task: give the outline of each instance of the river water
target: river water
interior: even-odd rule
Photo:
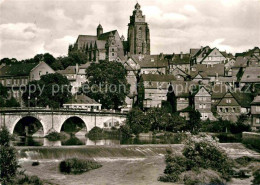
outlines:
[[[11,143],[15,146],[68,146],[89,145],[134,145],[155,144],[178,144],[181,142],[175,139],[160,138],[150,137],[129,138],[128,139],[122,138],[120,138],[98,139],[92,140],[87,137],[81,136],[75,136],[65,140],[51,141],[46,138],[28,137],[18,137]]]

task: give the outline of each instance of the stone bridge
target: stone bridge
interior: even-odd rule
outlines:
[[[122,113],[114,112],[107,112],[103,111],[97,112],[90,112],[85,110],[67,109],[43,109],[37,108],[29,109],[23,108],[25,109],[17,109],[11,108],[9,109],[0,109],[0,126],[6,125],[10,132],[13,133],[15,127],[18,122],[22,119],[28,117],[32,117],[37,119],[41,123],[43,128],[44,136],[53,131],[60,132],[63,124],[68,119],[73,117],[77,117],[81,119],[85,124],[88,131],[92,129],[93,127],[97,126],[101,128],[105,128],[105,124],[108,128],[114,126],[122,125],[126,119],[126,114]]]

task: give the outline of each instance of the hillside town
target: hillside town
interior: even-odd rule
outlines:
[[[0,9],[4,11],[0,20],[0,116],[0,184],[42,185],[47,184],[97,184],[131,185],[136,184],[163,185],[167,183],[190,185],[219,185],[260,184],[260,37],[255,34],[259,29],[259,21],[256,14],[260,12],[260,3],[241,1],[193,1],[153,0],[142,2],[122,1],[102,1],[82,0],[66,1],[62,0],[14,2],[10,1],[0,1]],[[247,36],[240,38],[245,32]]]
[[[184,118],[189,119],[188,112],[190,108],[194,108],[200,112],[201,116],[201,120],[214,120],[221,118],[232,121],[236,121],[241,114],[246,114],[253,130],[260,130],[260,51],[259,47],[255,47],[241,53],[232,54],[227,51],[221,51],[217,48],[212,48],[208,46],[201,46],[201,48],[190,48],[190,53],[170,53],[150,54],[150,30],[141,9],[141,6],[137,3],[131,16],[128,26],[128,31],[127,40],[119,34],[117,30],[108,31],[104,31],[101,24],[97,25],[96,35],[79,35],[75,43],[69,46],[69,53],[75,51],[86,53],[87,59],[84,64],[69,65],[66,69],[56,71],[43,61],[36,63],[1,64],[0,69],[0,81],[2,85],[8,88],[9,97],[14,97],[23,107],[22,94],[19,87],[27,85],[30,81],[39,80],[42,75],[54,73],[58,73],[66,77],[69,81],[72,87],[71,91],[73,95],[77,94],[82,85],[89,80],[86,76],[86,69],[93,63],[97,63],[104,60],[111,61],[115,61],[122,64],[127,72],[127,81],[130,85],[130,90],[128,95],[126,96],[124,105],[120,107],[122,112],[129,112],[137,100],[139,94],[143,93],[142,108],[146,110],[152,107],[161,107],[163,101],[167,101],[167,95],[169,92],[169,87],[172,87],[176,98],[177,110]],[[78,100],[71,100],[64,105],[64,108],[72,108],[92,110],[101,110],[101,104],[91,98],[79,96]],[[142,82],[144,88],[142,92],[139,87]]]

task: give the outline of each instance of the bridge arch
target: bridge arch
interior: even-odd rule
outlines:
[[[69,116],[65,118],[65,119],[61,121],[60,128],[59,126],[58,132],[61,132],[62,130],[62,128],[67,121],[71,119],[75,119],[81,121],[84,125],[86,128],[87,131],[89,128],[88,124],[84,119],[79,116],[75,115],[71,116]]]
[[[17,126],[17,124],[23,120],[25,120],[27,118],[32,118],[38,121],[41,125],[42,126],[44,135],[45,135],[47,131],[46,126],[43,122],[43,121],[36,117],[37,116],[29,115],[25,115],[23,116],[19,116],[12,125],[10,129],[10,133],[13,134],[16,126]]]

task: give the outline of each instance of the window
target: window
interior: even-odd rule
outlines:
[[[199,97],[199,100],[202,101],[202,97]]]
[[[231,103],[231,99],[226,99],[226,103]]]
[[[138,38],[141,39],[142,37],[142,28],[140,27],[138,31]]]
[[[223,112],[223,109],[221,108],[220,107],[219,112]]]
[[[46,71],[46,74],[48,74],[48,71]]]
[[[207,108],[206,107],[206,104],[203,104],[203,109]]]
[[[10,85],[11,84],[11,80],[9,79],[7,79],[7,85]]]
[[[256,112],[260,112],[260,106],[256,106]]]
[[[112,48],[112,52],[114,52],[114,48]]]
[[[225,108],[225,112],[228,112],[228,108]]]
[[[256,118],[256,124],[260,124],[260,118]]]
[[[39,71],[39,76],[41,76],[41,71]]]
[[[114,53],[112,53],[112,56],[114,56]]]
[[[212,60],[212,57],[208,57],[209,60]]]

